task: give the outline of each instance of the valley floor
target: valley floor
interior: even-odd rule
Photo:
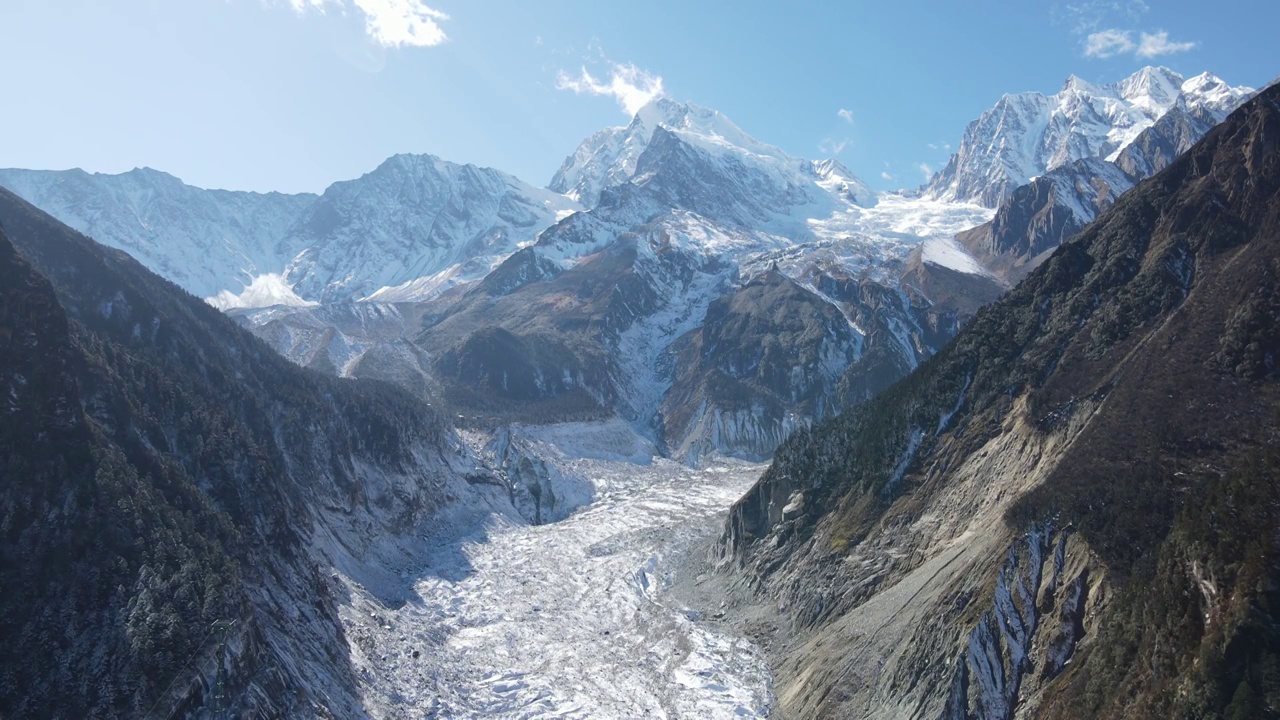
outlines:
[[[402,602],[379,601],[356,583],[343,614],[354,663],[367,689],[366,703],[372,715],[389,717],[744,718],[768,716],[773,701],[767,660],[756,646],[703,621],[703,611],[682,608],[666,590],[690,553],[701,552],[720,529],[728,506],[750,486],[763,467],[733,463],[697,470],[657,458],[645,466],[613,460],[565,460],[563,469],[595,485],[595,500],[560,522],[535,527],[495,513],[464,537],[434,543],[425,554],[426,567],[407,582]]]

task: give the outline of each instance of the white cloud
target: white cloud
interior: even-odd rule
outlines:
[[[1140,57],[1149,58],[1188,51],[1196,47],[1197,43],[1193,41],[1179,42],[1169,40],[1168,33],[1164,31],[1159,31],[1153,34],[1141,33],[1140,40],[1136,53]]]
[[[920,163],[916,166],[922,173],[926,182],[932,178],[934,174],[933,168],[927,163]]]
[[[1187,51],[1196,47],[1198,43],[1191,41],[1171,41],[1166,31],[1158,31],[1154,33],[1140,32],[1136,41],[1132,31],[1108,29],[1089,34],[1085,39],[1084,52],[1085,57],[1105,59],[1123,54],[1132,54],[1140,58],[1150,58]]]
[[[1084,56],[1094,58],[1109,58],[1116,55],[1130,52],[1134,50],[1136,46],[1132,39],[1130,32],[1113,29],[1090,33],[1085,40]]]
[[[887,171],[883,171],[879,174],[881,178],[886,181],[894,181],[894,176]]]
[[[419,0],[352,0],[366,14],[366,29],[369,35],[385,47],[420,46],[436,46],[448,38],[438,23],[448,19],[448,15],[425,5]]]
[[[299,13],[309,10],[324,11],[327,6],[332,5],[344,8],[352,4],[361,11],[365,18],[366,33],[376,42],[385,47],[397,47],[410,46],[425,47],[438,45],[449,39],[439,23],[449,19],[448,15],[427,5],[420,0],[288,0],[291,7]]]
[[[633,115],[653,98],[664,95],[663,80],[660,76],[653,75],[632,64],[621,64],[613,63],[610,72],[608,82],[603,82],[592,75],[585,67],[581,67],[580,76],[571,76],[562,71],[557,74],[556,88],[562,90],[570,90],[577,94],[604,95],[613,97],[628,115]]]
[[[853,112],[850,110],[844,108],[840,108],[837,113],[838,117],[843,120],[847,123],[852,124],[853,120]]]

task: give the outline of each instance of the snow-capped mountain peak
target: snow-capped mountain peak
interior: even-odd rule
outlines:
[[[1205,72],[1186,80],[1181,87],[1181,98],[1189,110],[1204,109],[1213,113],[1215,122],[1219,122],[1233,110],[1254,94],[1255,89],[1242,86],[1231,86],[1215,75]]]
[[[550,184],[551,189],[577,199],[589,208],[601,204],[602,191],[628,183],[644,188],[651,201],[675,209],[690,210],[732,226],[764,228],[789,235],[809,235],[808,221],[792,216],[802,207],[805,219],[814,214],[825,219],[834,213],[847,213],[849,208],[875,205],[877,194],[835,159],[815,161],[792,156],[778,147],[757,140],[718,111],[660,96],[639,109],[628,126],[607,129],[590,136],[564,164]]]
[[[1112,86],[1121,99],[1126,100],[1138,109],[1158,116],[1169,109],[1174,103],[1181,92],[1184,79],[1181,75],[1167,68],[1161,67],[1146,67],[1129,77]]]
[[[777,148],[760,141],[743,131],[726,116],[718,111],[687,103],[680,103],[665,97],[657,97],[638,111],[633,122],[640,122],[651,134],[654,127],[661,126],[678,133],[699,137],[709,142],[766,156],[780,156],[786,154]]]
[[[364,177],[331,185],[300,220],[284,243],[306,248],[289,262],[284,277],[304,297],[330,300],[363,296],[388,287],[412,285],[389,299],[419,299],[461,280],[478,278],[508,254],[533,241],[539,232],[579,207],[570,199],[493,169],[452,163],[431,155],[394,155]]]
[[[573,154],[568,157],[547,186],[552,190],[568,196],[588,207],[597,205],[602,190],[627,182],[634,176],[639,158],[648,147],[656,130],[661,127],[673,133],[689,144],[775,158],[790,158],[784,151],[760,141],[745,132],[722,113],[690,103],[680,103],[666,96],[658,96],[639,109],[628,125],[603,129],[584,140]]]
[[[1177,104],[1208,108],[1213,115],[1222,115],[1253,91],[1249,88],[1232,87],[1207,73],[1188,80],[1166,67],[1147,67],[1117,82],[1098,85],[1073,75],[1067,78],[1059,92],[1049,96],[1036,92],[1008,94],[967,127],[957,152],[924,189],[924,195],[935,199],[978,202],[989,207],[996,207],[1014,188],[1053,169],[1086,158],[1114,159],[1124,148]]]
[[[844,165],[834,158],[829,158],[824,160],[812,161],[812,166],[815,173],[821,178],[825,180],[834,179],[846,180],[857,179]]]
[[[315,302],[358,299],[377,292],[382,300],[420,300],[484,274],[506,255],[533,241],[541,230],[581,208],[568,198],[493,169],[452,163],[431,155],[395,155],[358,179],[334,183],[320,196],[210,190],[192,186],[165,172],[142,167],[116,175],[68,171],[0,170],[0,185],[55,214],[68,224],[110,246],[124,249],[148,266],[221,308],[275,305],[306,306]]]
[[[1089,95],[1098,94],[1102,91],[1095,85],[1071,73],[1064,82],[1060,93],[1067,93],[1071,92]],[[1006,93],[1003,97],[1007,98],[1015,95]]]

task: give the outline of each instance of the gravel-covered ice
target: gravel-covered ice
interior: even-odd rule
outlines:
[[[737,463],[695,470],[660,458],[643,465],[617,460],[559,458],[562,470],[590,480],[595,485],[595,500],[560,522],[536,527],[508,514],[493,513],[460,539],[443,534],[423,547],[424,569],[412,574],[404,602],[390,602],[348,580],[349,602],[341,611],[370,714],[383,717],[501,718],[746,718],[767,716],[772,700],[767,662],[755,645],[700,622],[698,612],[682,608],[664,593],[685,554],[717,533],[727,509],[757,477],[762,466]]]

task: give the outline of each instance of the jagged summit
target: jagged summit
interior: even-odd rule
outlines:
[[[494,262],[528,243],[562,214],[577,210],[576,204],[559,194],[531,186],[499,170],[449,162],[432,155],[395,155],[359,179],[332,184],[306,212],[283,242],[288,246],[301,248],[284,269],[289,284],[304,297],[328,300],[362,297],[381,289],[433,278],[446,285],[448,278],[435,278],[441,273],[469,277],[487,272]],[[404,299],[421,293],[411,288],[395,299]]]
[[[1183,91],[1184,77],[1165,67],[1146,67],[1118,83],[1106,87],[1113,90],[1121,97],[1128,100],[1136,106],[1155,112],[1167,111]]]
[[[602,191],[631,180],[636,176],[641,157],[650,146],[658,129],[664,129],[685,145],[697,148],[712,156],[735,157],[743,164],[757,167],[763,164],[788,167],[822,179],[829,179],[835,174],[858,187],[852,192],[863,202],[872,202],[873,193],[836,160],[814,162],[795,157],[748,134],[722,113],[690,103],[682,103],[660,95],[641,107],[628,125],[604,129],[587,138],[559,169],[548,186],[553,191],[567,195],[591,208],[599,202]]]
[[[927,198],[951,201],[972,201],[994,208],[1017,187],[1053,169],[1089,157],[1112,160],[1143,131],[1176,106],[1201,109],[1218,122],[1253,91],[1245,87],[1233,87],[1207,72],[1189,80],[1166,67],[1147,67],[1115,83],[1095,84],[1073,75],[1069,76],[1058,93],[1051,95],[1034,92],[1008,94],[967,127],[959,147],[946,166],[922,189]]]

